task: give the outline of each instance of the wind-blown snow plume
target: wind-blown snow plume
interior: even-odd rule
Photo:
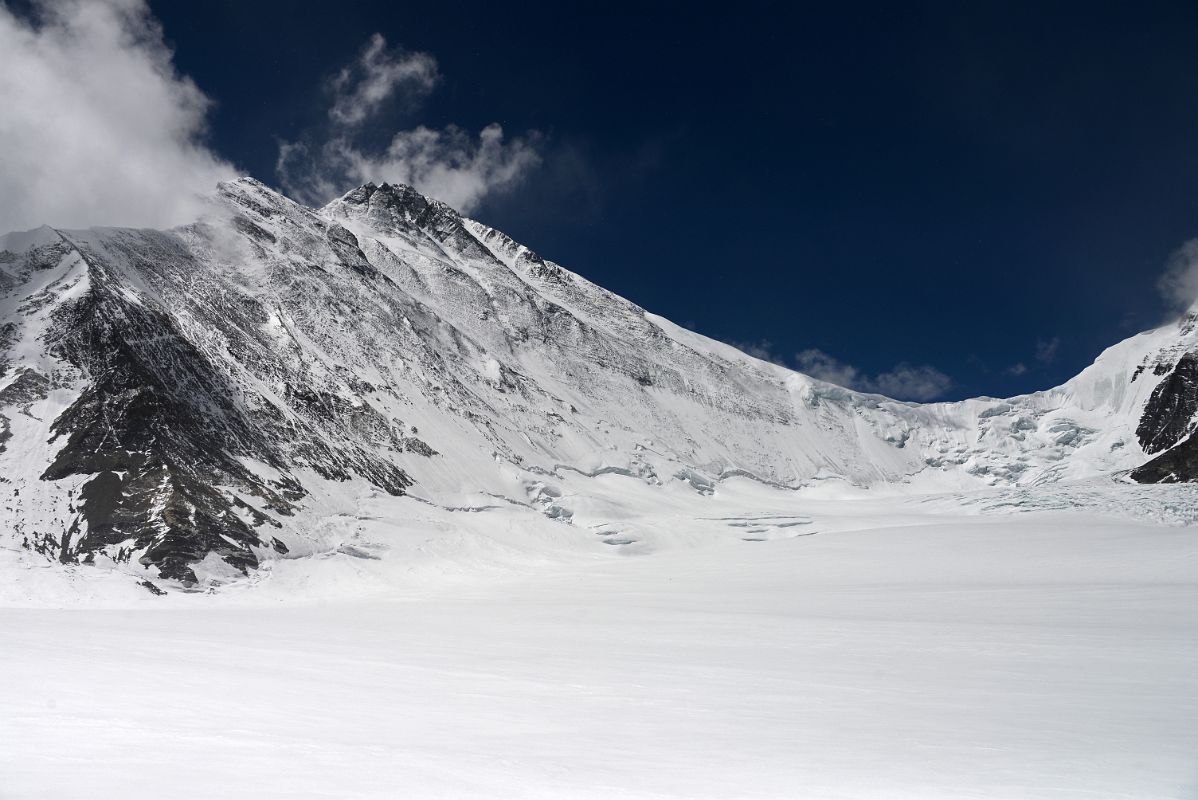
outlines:
[[[352,185],[369,181],[408,184],[465,212],[474,209],[487,195],[515,185],[540,163],[539,134],[533,130],[524,136],[506,140],[502,127],[495,122],[485,127],[476,137],[454,125],[438,130],[423,126],[395,132],[382,150],[360,143],[386,106],[396,104],[414,105],[432,90],[438,79],[437,63],[431,55],[388,47],[383,37],[375,33],[356,61],[339,71],[329,84],[333,97],[328,115],[329,125],[324,131],[311,131],[297,141],[281,143],[276,168],[281,184],[298,199],[319,206]]]
[[[165,227],[195,219],[200,196],[212,192],[218,182],[235,177],[234,169],[202,142],[211,101],[192,81],[175,70],[161,30],[142,0],[38,0],[27,18],[0,3],[0,187],[0,230],[28,228],[47,223],[60,226],[121,225]]]

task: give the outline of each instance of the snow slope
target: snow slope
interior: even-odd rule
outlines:
[[[222,185],[205,220],[173,231],[42,229],[0,241],[0,462],[1,526],[34,559],[86,564],[174,587],[200,587],[236,580],[265,563],[327,552],[330,541],[316,533],[371,493],[406,494],[443,507],[489,502],[523,504],[568,523],[593,493],[584,482],[564,500],[564,477],[625,474],[664,493],[678,487],[703,497],[732,476],[807,491],[922,492],[1031,485],[1129,473],[1144,480],[1187,480],[1198,396],[1195,316],[1119,343],[1064,386],[1020,398],[917,405],[849,391],[755,359],[656,317],[528,250],[504,235],[404,186],[361,186],[318,212],[299,206],[249,178]]]
[[[1195,487],[1092,484],[934,496],[797,502],[791,493],[734,477],[713,496],[660,495],[633,477],[604,475],[600,492],[635,512],[635,524],[613,531],[586,518],[581,532],[509,503],[469,513],[381,495],[345,524],[346,547],[327,557],[279,561],[215,595],[175,593],[158,598],[120,581],[70,581],[63,569],[44,568],[42,604],[61,604],[69,592],[90,593],[86,609],[1,608],[0,617],[0,796],[7,798],[143,797],[362,798],[1053,798],[1186,798],[1198,791],[1198,547]]]

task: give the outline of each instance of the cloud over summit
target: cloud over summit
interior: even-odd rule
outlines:
[[[507,138],[499,123],[488,124],[476,136],[453,124],[437,130],[423,125],[389,134],[389,140],[383,148],[369,144],[384,127],[383,110],[393,106],[415,107],[439,81],[437,62],[431,55],[389,47],[381,34],[373,35],[356,60],[339,70],[328,83],[331,98],[326,129],[308,131],[297,140],[281,143],[276,168],[280,182],[293,197],[312,205],[321,205],[355,185],[369,181],[407,184],[466,213],[475,208],[486,196],[514,186],[540,163],[540,135],[533,131],[521,137]]]
[[[204,199],[219,182],[237,177],[238,170],[206,144],[207,120],[214,103],[190,78],[178,72],[160,26],[144,0],[38,0],[22,15],[0,1],[0,233],[48,224],[61,227],[118,226],[165,228],[195,220],[205,209]],[[367,180],[407,183],[464,211],[472,210],[485,196],[515,185],[540,163],[540,136],[534,132],[511,139],[496,122],[473,134],[453,125],[438,129],[420,125],[399,131],[385,129],[388,110],[411,111],[441,80],[433,56],[392,47],[378,33],[370,38],[356,57],[328,79],[327,126],[280,145],[276,178],[298,199],[316,206]]]
[[[387,101],[399,94],[404,94],[413,99],[431,92],[439,79],[436,59],[425,53],[408,53],[397,48],[389,48],[383,36],[375,32],[356,61],[342,68],[330,82],[336,98],[329,110],[329,116],[333,121],[347,125],[359,124],[376,112]]]
[[[188,78],[177,73],[159,27],[143,0],[38,0],[28,18],[0,5],[0,231],[29,228],[44,224],[68,227],[103,225],[167,227],[193,220],[201,206],[200,196],[210,193],[218,182],[237,176],[233,166],[205,146],[204,136],[211,100]]]

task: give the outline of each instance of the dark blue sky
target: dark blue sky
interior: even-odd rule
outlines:
[[[558,262],[654,311],[716,338],[746,343],[767,342],[778,359],[815,347],[872,375],[903,362],[933,365],[954,379],[946,397],[1009,394],[1052,386],[1080,370],[1105,346],[1161,320],[1165,310],[1154,286],[1169,253],[1198,232],[1198,9],[1194,3],[1055,4],[889,3],[802,7],[794,3],[737,3],[721,11],[696,5],[534,4],[347,2],[343,4],[228,1],[203,3],[151,2],[183,71],[218,103],[210,118],[212,147],[249,173],[272,184],[279,140],[293,140],[328,114],[320,84],[357,55],[371,34],[436,57],[443,81],[419,108],[395,108],[377,132],[453,123],[473,131],[498,121],[510,135],[541,130],[544,163],[515,190],[490,197],[473,214]]]

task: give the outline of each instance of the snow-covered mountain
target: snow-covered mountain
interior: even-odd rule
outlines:
[[[304,208],[250,178],[222,184],[205,219],[174,231],[46,228],[0,237],[0,534],[35,557],[94,564],[191,586],[223,571],[251,571],[265,560],[321,552],[321,528],[351,497],[404,494],[448,508],[469,497],[527,506],[567,523],[586,498],[586,479],[616,473],[660,490],[710,495],[733,475],[786,489],[871,488],[913,492],[1004,485],[1026,486],[1098,476],[1153,482],[1198,480],[1198,313],[1118,343],[1062,387],[1019,397],[919,405],[847,390],[756,359],[657,317],[409,187],[366,184],[320,210]],[[575,490],[564,498],[559,483],[568,473]]]

